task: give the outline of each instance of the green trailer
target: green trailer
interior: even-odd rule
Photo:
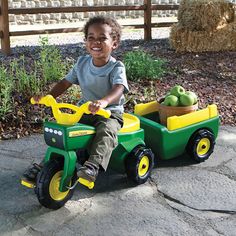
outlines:
[[[207,108],[183,115],[179,116],[172,116],[167,119],[167,126],[160,124],[159,109],[159,103],[155,101],[149,103],[136,105],[134,114],[140,119],[141,127],[145,132],[145,143],[154,153],[156,158],[160,158],[166,160],[174,158],[181,155],[186,152],[198,162],[204,161],[210,156],[213,151],[215,143],[215,140],[218,134],[219,124],[219,117],[216,105],[208,105]]]
[[[145,183],[150,176],[154,165],[154,158],[170,159],[178,156],[186,152],[198,162],[204,161],[210,156],[213,151],[216,137],[217,137],[219,125],[219,116],[215,105],[210,105],[205,109],[181,116],[175,116],[167,118],[167,126],[161,125],[159,119],[159,104],[156,102],[136,105],[134,114],[125,113],[123,116],[124,121],[124,125],[118,133],[118,145],[113,151],[108,168],[111,168],[121,173],[126,173],[129,178],[138,184]],[[72,197],[74,189],[77,183],[81,183],[91,189],[94,187],[94,183],[77,177],[76,170],[78,165],[83,165],[84,161],[88,158],[87,151],[91,143],[96,132],[94,127],[78,123],[81,116],[85,113],[89,113],[88,107],[89,103],[83,105],[79,107],[70,104],[58,103],[52,96],[48,95],[39,100],[39,104],[43,104],[51,107],[56,121],[46,121],[44,124],[44,138],[48,148],[45,155],[44,162],[44,166],[38,175],[35,183],[22,179],[21,182],[23,185],[34,189],[40,203],[47,208],[56,209],[61,207]],[[110,113],[104,110],[99,110],[98,114],[108,118]],[[63,108],[71,109],[73,114],[62,112]],[[32,104],[36,103],[32,100]]]

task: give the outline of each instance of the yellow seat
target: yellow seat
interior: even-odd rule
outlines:
[[[119,133],[123,133],[136,131],[140,129],[140,121],[137,117],[133,115],[128,113],[124,113],[123,116],[124,123],[122,128],[120,129]]]

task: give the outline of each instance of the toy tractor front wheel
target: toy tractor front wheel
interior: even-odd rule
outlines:
[[[215,138],[213,133],[208,130],[204,129],[200,129],[202,130],[197,131],[191,138],[187,146],[187,152],[192,158],[198,162],[202,162],[208,159],[212,152],[213,152],[215,143]]]
[[[63,192],[59,191],[60,182],[63,172],[63,160],[52,159],[44,165],[43,169],[41,171],[38,176],[37,181],[36,187],[35,191],[39,201],[44,207],[52,209],[58,209],[63,206],[64,206],[67,201],[72,197],[74,190],[75,189],[68,189],[67,191]],[[76,179],[76,175],[74,175],[71,181],[71,185],[75,184]]]
[[[127,158],[126,161],[126,172],[128,177],[136,183],[139,184],[145,183],[150,176],[154,163],[154,156],[151,150],[146,148],[142,146],[138,146],[133,150]]]

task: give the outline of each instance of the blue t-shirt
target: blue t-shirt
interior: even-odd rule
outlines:
[[[127,93],[129,91],[124,64],[111,56],[107,64],[101,67],[97,67],[93,65],[92,58],[89,54],[86,56],[82,56],[78,58],[77,62],[65,78],[71,83],[79,85],[82,93],[82,97],[78,104],[78,106],[88,101],[99,100],[106,96],[111,89],[114,84],[120,84],[124,86],[124,93]],[[124,110],[123,105],[125,100],[123,94],[120,99],[116,103],[109,105],[106,109],[116,112],[123,113]]]

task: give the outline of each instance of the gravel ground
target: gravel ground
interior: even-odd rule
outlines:
[[[131,51],[137,49],[145,50],[160,58],[167,60],[167,73],[159,81],[153,81],[145,80],[138,82],[133,82],[129,81],[130,88],[130,92],[127,98],[126,111],[132,111],[135,103],[146,102],[157,99],[163,96],[173,85],[178,84],[183,85],[185,89],[193,91],[197,93],[199,98],[199,108],[205,107],[209,104],[214,103],[218,106],[222,124],[227,125],[236,126],[236,101],[235,97],[236,91],[236,52],[216,52],[194,53],[177,53],[170,47],[168,38],[169,34],[169,28],[153,29],[153,40],[146,42],[143,39],[143,30],[124,30],[122,38],[122,43],[118,50],[114,53],[117,58],[122,60],[124,52]],[[84,49],[83,40],[83,35],[80,33],[72,33],[68,34],[52,34],[49,38],[49,43],[58,45],[64,59],[72,59],[76,60],[78,56],[86,53]],[[39,50],[38,41],[39,36],[25,36],[12,38],[12,55],[7,57],[0,53],[0,62],[5,64],[14,58],[24,55],[29,62],[37,58]],[[31,128],[27,122],[21,123],[19,129],[19,120],[15,123],[16,115],[15,118],[5,124],[2,121],[0,129],[2,134],[7,133],[6,137],[17,137],[22,136],[22,133],[29,134],[28,129]],[[9,126],[16,127],[18,126],[17,131],[13,128],[9,132]]]

